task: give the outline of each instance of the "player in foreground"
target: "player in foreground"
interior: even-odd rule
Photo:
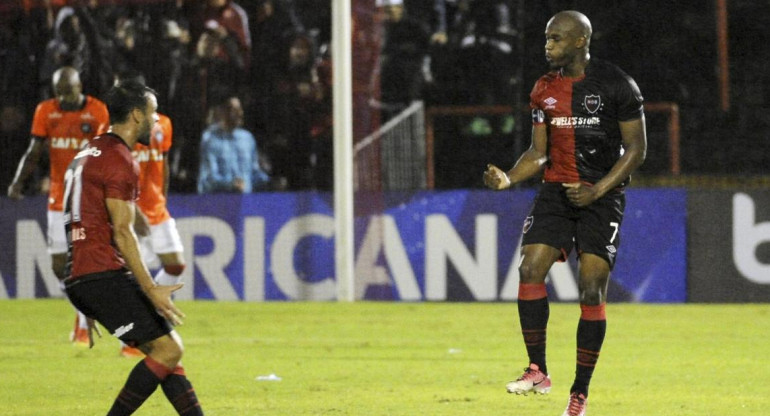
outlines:
[[[64,277],[67,247],[62,210],[62,197],[64,190],[64,175],[67,167],[77,153],[92,138],[106,130],[109,120],[107,108],[102,101],[82,93],[82,86],[79,74],[75,68],[63,67],[54,72],[52,79],[54,98],[43,101],[37,105],[33,118],[30,144],[19,163],[15,176],[8,189],[8,196],[13,199],[22,199],[24,183],[37,166],[39,160],[47,144],[49,155],[49,193],[47,219],[48,252],[51,256],[52,268],[56,277],[61,281]],[[71,338],[75,344],[88,345],[87,321],[82,314],[78,312]]]
[[[158,113],[158,121],[152,128],[148,145],[136,143],[132,150],[132,155],[139,165],[139,197],[136,203],[137,209],[137,224],[148,227],[149,235],[139,235],[140,252],[143,260],[149,268],[158,270],[154,277],[156,283],[162,285],[174,285],[179,283],[185,267],[182,242],[175,221],[167,209],[167,200],[169,180],[169,168],[167,156],[172,144],[172,122],[168,116]],[[133,80],[145,85],[144,76],[138,72],[129,71],[117,75],[116,82]],[[121,348],[121,355],[130,358],[142,356],[140,351],[124,344]]]
[[[174,285],[179,283],[185,267],[182,242],[174,219],[170,214],[166,205],[168,189],[169,171],[167,156],[172,140],[172,124],[170,118],[158,112],[159,121],[152,128],[149,146],[137,142],[131,153],[139,165],[139,197],[136,203],[138,216],[136,221],[144,221],[149,228],[149,235],[143,235],[139,237],[141,257],[149,267],[158,270],[154,277],[156,283],[162,285]],[[120,354],[128,358],[138,356],[136,349],[123,344]]]
[[[614,65],[590,57],[591,24],[586,16],[576,11],[562,11],[552,17],[546,27],[545,56],[552,70],[537,81],[530,95],[533,123],[531,145],[508,173],[490,164],[484,174],[484,183],[493,190],[505,189],[545,170],[543,182],[530,214],[524,222],[518,305],[520,323],[530,363],[522,376],[506,386],[509,393],[549,393],[551,385],[546,364],[546,331],[549,309],[545,279],[555,261],[564,261],[575,245],[579,262],[579,291],[581,314],[577,329],[577,357],[576,374],[564,416],[585,416],[590,381],[597,362],[606,331],[605,305],[609,275],[614,265],[620,240],[619,231],[625,205],[624,186],[628,183],[631,173],[644,162],[646,151],[646,135],[642,96],[635,82]]]
[[[135,366],[107,416],[130,415],[160,386],[168,399],[180,415],[203,415],[200,404],[180,362],[183,353],[182,340],[172,326],[181,324],[184,315],[171,301],[171,293],[180,288],[181,284],[166,286],[155,283],[141,258],[134,226],[139,170],[130,150],[137,142],[148,144],[151,130],[157,119],[157,100],[154,92],[140,83],[126,82],[115,86],[108,92],[105,99],[110,115],[110,131],[97,137],[77,155],[67,170],[64,203],[65,223],[68,240],[68,256],[65,289],[71,302],[87,316],[96,320],[126,344],[138,347],[147,356]]]

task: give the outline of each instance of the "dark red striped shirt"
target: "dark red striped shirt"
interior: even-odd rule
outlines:
[[[111,133],[107,133],[92,139],[84,150],[80,151],[71,164],[65,176],[65,191],[64,214],[69,246],[68,259],[68,276],[76,277],[102,272],[125,268],[125,262],[114,241],[113,231],[110,216],[104,201],[108,198],[118,199],[126,201],[136,201],[137,195],[139,167],[126,143],[119,137]]]
[[[575,182],[596,183],[607,174],[622,154],[622,140],[618,123],[643,117],[643,98],[635,81],[616,66],[607,62],[592,59],[586,68],[584,76],[576,78],[563,77],[559,71],[550,72],[537,81],[530,95],[533,124],[545,124],[548,130],[548,151],[549,161],[546,167],[544,178],[545,182]]]

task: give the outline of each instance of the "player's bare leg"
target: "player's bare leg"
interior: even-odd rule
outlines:
[[[142,254],[144,261],[148,264],[157,264],[159,260],[161,267],[154,277],[155,282],[160,285],[174,285],[179,283],[181,279],[181,275],[185,267],[184,261],[182,253],[177,252],[156,254],[152,252],[151,238],[147,237],[139,240],[142,245]],[[121,346],[120,355],[127,358],[139,358],[144,357],[144,353],[137,348],[132,347],[121,342]],[[155,256],[158,256],[154,259],[151,259]]]
[[[509,393],[526,394],[532,391],[542,394],[549,393],[551,386],[551,382],[547,372],[546,361],[546,329],[549,316],[549,306],[545,284],[545,279],[550,268],[557,259],[561,256],[561,252],[553,247],[541,244],[525,245],[522,249],[522,260],[519,267],[520,279],[518,302],[518,309],[521,328],[529,359],[529,365],[518,379],[507,384],[506,388]]]

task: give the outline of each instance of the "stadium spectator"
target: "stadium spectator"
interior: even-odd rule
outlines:
[[[77,155],[68,168],[66,193],[64,205],[69,248],[67,273],[63,282],[70,301],[90,318],[96,320],[124,343],[137,347],[147,355],[133,369],[107,415],[131,415],[159,386],[179,415],[202,415],[201,406],[180,362],[183,353],[182,340],[171,325],[181,325],[184,315],[171,300],[172,292],[181,288],[181,284],[169,286],[155,284],[141,257],[134,228],[136,209],[134,203],[138,193],[138,168],[129,150],[137,143],[149,145],[152,126],[157,122],[157,102],[153,92],[140,83],[124,82],[109,90],[105,98],[110,114],[110,132],[99,136]],[[94,345],[89,328],[89,345]]]
[[[286,71],[289,46],[290,39],[298,32],[288,12],[282,7],[282,3],[271,0],[257,0],[246,4],[250,18],[250,27],[253,44],[249,78],[250,82],[249,87],[252,92],[249,96],[244,97],[244,105],[248,109],[245,122],[251,131],[260,132],[265,132],[269,138],[275,135],[274,129],[277,123],[271,117],[270,112],[271,108],[270,100],[275,92],[276,80]]]
[[[331,70],[328,57],[320,57],[312,36],[298,33],[293,39],[287,53],[288,57],[288,67],[276,78],[275,91],[270,101],[271,119],[276,125],[266,147],[273,163],[273,175],[287,178],[289,188],[293,190],[308,189],[330,189],[332,180],[332,112]]]
[[[284,7],[288,8],[291,20],[293,21],[297,32],[312,34],[318,45],[322,45],[331,43],[331,8],[326,0],[282,0]]]
[[[430,29],[431,34],[430,38],[432,43],[443,45],[447,43],[448,39],[447,26],[447,7],[446,0],[404,0],[405,13],[410,16],[426,24]]]
[[[460,19],[462,35],[459,41],[458,60],[458,71],[463,74],[464,95],[469,103],[489,105],[510,103],[511,99],[511,87],[515,69],[520,59],[514,54],[514,37],[516,33],[510,21],[511,12],[506,0],[474,0],[469,3],[465,12]]]
[[[114,35],[115,21],[120,14],[124,12],[122,8],[114,5],[100,5],[98,0],[72,0],[70,5],[62,8],[58,12],[55,24],[55,31],[59,29],[66,20],[76,17],[67,30],[66,36],[70,54],[74,54],[74,63],[53,61],[53,65],[46,68],[51,70],[64,65],[76,67],[81,74],[84,89],[87,93],[99,96],[111,87],[113,79],[113,75],[116,70],[115,47],[113,40]],[[48,73],[42,72],[42,79],[47,79]],[[69,58],[65,53],[64,58]]]
[[[385,11],[384,41],[380,58],[380,71],[374,73],[379,76],[381,96],[379,105],[383,116],[383,121],[388,120],[410,105],[412,101],[422,99],[425,76],[423,71],[428,63],[430,35],[428,25],[407,15],[402,0],[379,0]]]
[[[552,387],[546,364],[546,331],[549,309],[545,280],[549,270],[556,261],[564,261],[574,245],[578,252],[579,270],[579,294],[581,314],[577,329],[577,370],[564,416],[584,416],[590,383],[606,332],[605,306],[609,276],[615,262],[625,201],[623,190],[633,171],[643,163],[646,153],[645,120],[641,94],[635,82],[615,65],[591,57],[589,51],[592,29],[588,17],[577,11],[563,11],[554,15],[546,26],[545,55],[552,71],[537,80],[531,94],[533,125],[531,146],[508,173],[490,164],[484,175],[485,184],[492,189],[504,189],[536,175],[545,167],[544,180],[531,213],[524,222],[518,300],[519,320],[530,364],[521,377],[506,386],[510,393],[547,393]]]
[[[81,29],[80,18],[73,12],[58,20],[54,32],[54,37],[48,42],[40,68],[41,97],[50,97],[47,84],[55,70],[63,66],[70,66],[83,74],[82,79],[86,81],[86,85],[90,85],[87,64],[91,58],[85,35]]]
[[[0,186],[7,187],[13,176],[14,172],[12,168],[17,163],[24,151],[28,134],[28,126],[35,103],[29,103],[29,97],[34,97],[37,92],[37,76],[33,70],[35,62],[34,53],[34,33],[22,10],[11,10],[5,13],[0,13],[0,138],[3,148],[0,157]],[[45,84],[50,86],[50,77]]]
[[[59,11],[64,5],[63,0],[56,1],[52,0],[31,0],[26,5],[25,10],[28,17],[26,26],[23,30],[31,32],[31,44],[34,49],[35,62],[41,62],[44,56],[46,45],[54,36],[54,28],[56,17]],[[44,84],[48,84],[48,79],[47,77]]]
[[[33,118],[30,144],[20,161],[14,177],[8,189],[8,196],[14,199],[22,199],[26,181],[36,168],[39,160],[47,145],[49,159],[50,177],[47,222],[48,248],[54,273],[60,280],[64,278],[66,261],[67,243],[64,227],[63,200],[65,172],[69,164],[82,147],[98,134],[106,130],[109,120],[107,108],[100,100],[82,93],[82,85],[77,71],[71,67],[63,67],[53,73],[52,81],[55,98],[46,100],[38,104]],[[87,342],[87,324],[83,315],[78,312],[72,336],[72,341],[82,345]]]
[[[178,97],[174,99],[174,110],[181,122],[182,141],[178,142],[180,154],[177,158],[176,179],[185,191],[193,191],[198,173],[199,162],[196,157],[200,154],[200,135],[206,125],[206,118],[216,94],[237,94],[245,89],[246,63],[239,51],[236,39],[214,20],[210,20],[208,29],[202,32],[194,42],[192,54],[188,63],[181,70],[179,81],[181,85],[178,91]]]
[[[313,176],[310,182],[313,188],[323,190],[332,190],[334,178],[333,151],[333,71],[329,45],[324,43],[318,51],[318,58],[314,60],[315,73],[322,92],[316,98],[309,106],[312,110],[310,136],[312,141],[311,154],[311,165],[313,172]]]
[[[201,87],[205,93],[201,97],[207,101],[211,99],[210,92],[226,90],[233,94],[241,89],[247,68],[247,62],[238,51],[237,45],[233,37],[228,35],[224,28],[215,21],[211,20],[206,30],[197,38],[195,60],[193,64],[197,70]]]
[[[218,55],[225,59],[232,61],[239,67],[245,68],[249,66],[252,43],[247,12],[239,4],[232,0],[205,0],[202,7],[198,8],[191,18],[191,36],[196,40],[205,33],[213,34],[225,44],[232,42],[234,49],[224,48],[218,51]]]
[[[260,161],[255,138],[249,131],[241,127],[243,123],[243,110],[240,100],[237,96],[227,94],[212,107],[212,122],[202,134],[199,176],[198,181],[198,193],[230,192],[239,193],[249,193],[254,190],[266,187],[269,183],[269,178],[267,174],[260,166]]]
[[[141,35],[135,21],[131,18],[127,16],[121,16],[116,22],[115,33],[116,51],[121,58],[121,62],[126,66],[130,65],[138,70],[144,66],[140,63],[145,57],[144,49],[137,44]],[[125,71],[125,68],[120,69]]]

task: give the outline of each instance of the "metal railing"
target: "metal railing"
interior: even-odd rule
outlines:
[[[433,189],[435,185],[435,151],[434,147],[436,142],[435,135],[435,118],[446,116],[467,116],[513,114],[514,110],[512,106],[499,105],[495,106],[440,106],[427,108],[425,112],[425,131],[426,179],[426,185],[428,189]],[[644,104],[645,113],[663,113],[667,118],[668,149],[669,157],[669,171],[671,175],[677,176],[681,174],[680,151],[680,127],[679,106],[672,102],[650,102]],[[527,113],[529,109],[524,109],[522,113]],[[521,149],[522,146],[515,146]]]

